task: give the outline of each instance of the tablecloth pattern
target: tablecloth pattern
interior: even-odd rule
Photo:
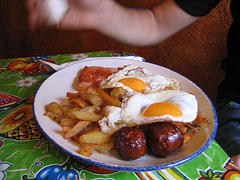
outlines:
[[[99,167],[93,166],[71,156],[59,149],[46,139],[39,129],[33,117],[32,107],[34,96],[38,88],[45,79],[51,75],[47,67],[38,61],[42,60],[58,64],[79,60],[88,57],[102,57],[125,56],[132,56],[132,54],[115,52],[89,52],[91,53],[71,54],[66,54],[50,56],[46,56],[19,58],[0,59],[0,64],[0,180],[11,179],[24,179],[22,180],[33,179],[41,180],[44,179],[56,179],[83,180],[87,179],[104,180],[161,180],[184,179],[188,180],[195,179],[232,179],[240,178],[240,169],[233,164],[228,156],[221,148],[215,140],[208,149],[194,159],[186,163],[170,169],[159,170],[155,171],[137,172],[116,171]]]

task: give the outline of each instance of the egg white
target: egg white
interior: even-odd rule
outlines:
[[[120,87],[126,90],[126,94],[127,96],[131,96],[136,93],[139,93],[119,82],[119,80],[126,78],[136,78],[141,80],[145,83],[146,87],[145,91],[143,93],[157,92],[157,91],[169,89],[178,89],[180,88],[178,80],[167,78],[158,74],[152,74],[151,72],[144,68],[135,66],[128,65],[123,68],[123,69],[116,73],[111,75],[106,79],[101,82],[100,87],[104,89],[109,88]]]
[[[179,90],[166,90],[164,91],[146,94],[137,94],[131,97],[124,103],[123,104],[122,108],[121,117],[124,122],[140,124],[144,122],[146,123],[149,121],[157,119],[165,120],[169,120],[179,122],[188,123],[193,121],[197,117],[198,109],[198,105],[197,100],[195,96],[189,93]],[[149,105],[158,102],[163,102],[172,104],[176,106],[181,110],[182,114],[182,116],[176,117],[169,114],[161,115],[162,116],[148,117],[144,117],[143,114],[143,110]]]
[[[197,116],[198,112],[198,104],[197,100],[195,96],[189,93],[179,90],[165,90],[163,91],[146,94],[139,93],[132,96],[124,99],[122,103],[122,108],[111,108],[107,107],[107,111],[105,111],[105,115],[103,119],[98,122],[103,132],[112,133],[116,131],[122,127],[126,126],[130,124],[136,125],[147,124],[156,121],[171,121],[178,122],[189,123],[195,120]],[[144,117],[143,112],[146,107],[152,104],[158,102],[163,102],[173,104],[179,108],[182,112],[182,116],[177,117],[167,114],[159,116],[149,117]]]

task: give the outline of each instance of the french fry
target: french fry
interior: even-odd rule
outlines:
[[[100,95],[105,102],[109,105],[120,107],[121,107],[121,102],[117,99],[116,99],[104,91],[103,89],[99,88],[97,90]]]
[[[68,113],[71,117],[74,117],[80,120],[91,121],[95,121],[95,122],[101,119],[102,117],[102,116],[96,113],[95,112],[95,107],[93,106],[87,106],[84,108],[74,108],[69,110]]]
[[[52,102],[46,106],[46,111],[45,115],[51,119],[55,121],[62,127],[62,131],[64,138],[68,139],[70,138],[74,141],[79,144],[80,149],[79,149],[78,153],[84,156],[89,157],[91,156],[94,150],[95,150],[101,153],[107,153],[113,148],[114,144],[111,135],[106,133],[102,132],[97,123],[102,117],[103,113],[102,109],[104,104],[114,105],[120,107],[121,105],[121,89],[115,90],[110,94],[101,89],[91,88],[83,90],[79,90],[77,93],[67,92],[67,98],[62,100],[61,103]]]
[[[93,93],[84,92],[80,94],[80,98],[81,98],[87,102],[95,107],[97,111],[98,110],[99,111],[100,110],[103,103],[103,100],[100,95],[96,92],[94,91],[96,90],[91,90],[88,92],[92,92]],[[91,88],[89,89],[93,89],[95,88]]]
[[[80,120],[74,119],[64,117],[62,118],[61,118],[59,123],[61,127],[62,126],[65,126],[72,127],[76,124],[78,124],[76,123]]]
[[[83,108],[87,106],[88,105],[86,101],[81,98],[77,97],[79,98],[69,98],[69,103],[75,103],[78,107]]]
[[[112,137],[108,134],[103,132],[98,128],[96,129],[95,129],[85,133],[85,134],[79,136],[79,143],[82,144],[86,143],[91,144],[104,144],[108,142],[110,142],[111,138]]]
[[[97,95],[93,94],[86,94],[86,97],[91,104],[98,110],[100,110],[101,107],[103,103],[103,101],[101,97]]]
[[[66,137],[66,139],[71,137],[74,136],[79,133],[83,130],[84,130],[84,128],[88,126],[91,122],[92,121],[79,121],[77,124],[67,131],[66,132],[64,136],[65,139]]]
[[[84,156],[89,157],[91,156],[94,150],[94,147],[89,144],[81,144],[80,151],[79,149],[78,153]]]
[[[58,123],[59,123],[62,117],[57,115],[58,114],[52,113],[54,112],[47,111],[47,112],[43,114],[46,116],[47,116],[52,120],[57,122]]]
[[[62,130],[63,134],[64,134],[72,128],[67,126],[62,126]]]
[[[70,98],[78,98],[79,96],[79,92],[74,93],[70,92],[67,92],[66,96]]]
[[[68,111],[73,108],[74,108],[74,105],[72,104],[65,105],[67,104],[63,105],[62,104],[62,108],[64,112],[64,117],[69,118],[71,117],[68,117]]]
[[[116,99],[121,100],[122,98],[122,97],[126,91],[122,88],[120,87],[116,87],[118,88],[113,88],[111,92],[110,91],[110,95]]]
[[[66,111],[66,113],[65,117],[68,118],[73,119],[77,119],[71,112],[75,110],[78,110],[79,108],[74,107],[69,109]]]
[[[58,115],[59,116],[63,117],[64,116],[64,112],[60,104],[59,104],[55,102],[51,102],[50,104],[46,106],[46,111],[51,112]]]
[[[70,105],[69,100],[68,102],[68,98],[60,98],[62,99],[58,99],[60,100],[59,104],[63,107],[63,106]]]
[[[185,144],[190,141],[191,138],[189,134],[184,134],[184,140],[183,144]]]
[[[92,94],[99,96],[99,94],[96,88],[91,88],[91,87],[87,89],[87,93]]]
[[[100,144],[91,144],[95,150],[101,153],[105,154],[111,150],[112,150],[112,149],[114,145],[114,143],[112,142],[106,142],[108,143]]]

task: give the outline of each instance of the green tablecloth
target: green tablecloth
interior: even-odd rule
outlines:
[[[173,168],[155,171],[141,172],[134,172],[116,171],[108,169],[99,168],[83,162],[70,156],[56,147],[43,136],[35,122],[32,111],[33,98],[38,88],[41,84],[51,73],[47,72],[46,67],[38,62],[39,59],[52,62],[57,64],[61,64],[66,62],[78,60],[85,57],[98,57],[127,56],[128,54],[122,53],[100,52],[92,52],[94,53],[74,54],[67,54],[52,56],[4,59],[0,60],[0,180],[5,179],[43,179],[43,175],[49,175],[49,180],[58,174],[58,179],[67,179],[66,176],[71,175],[68,179],[72,179],[119,180],[129,179],[127,180],[178,179],[227,179],[240,178],[240,171],[230,160],[228,156],[215,141],[201,154],[194,159],[186,163]],[[53,172],[54,167],[57,171]]]

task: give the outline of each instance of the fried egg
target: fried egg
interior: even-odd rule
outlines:
[[[118,72],[114,74],[113,74],[106,79],[101,82],[100,87],[104,89],[120,87],[126,90],[127,97],[128,96],[130,96],[136,93],[145,93],[156,92],[160,90],[173,89],[179,89],[179,83],[177,80],[173,79],[167,78],[158,74],[153,74],[145,68],[128,65]]]
[[[114,129],[115,130],[121,127],[131,125],[138,125],[151,123],[157,121],[171,121],[178,122],[189,123],[195,120],[197,116],[198,112],[198,105],[197,100],[195,96],[189,93],[179,90],[166,90],[164,91],[156,92],[147,94],[143,94],[139,93],[132,96],[123,100],[121,108],[116,111],[109,111],[102,120],[99,121],[99,124],[103,132],[110,132]]]
[[[179,90],[167,90],[148,94],[137,94],[131,97],[123,103],[122,112],[122,117],[123,121],[127,122],[138,123],[138,121],[142,122],[143,121],[147,121],[157,119],[176,121],[186,123],[192,122],[196,118],[198,110],[198,104],[195,96],[189,93]]]

